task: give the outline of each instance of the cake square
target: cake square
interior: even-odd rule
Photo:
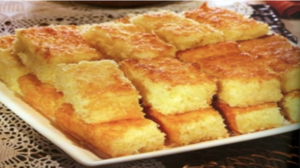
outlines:
[[[93,147],[94,151],[99,151],[103,153],[108,157],[116,157],[147,152],[163,149],[164,145],[165,139],[165,134],[160,131],[157,124],[150,120],[146,119],[135,119],[121,120],[115,121],[96,124],[86,124],[76,112],[75,112],[70,104],[65,104],[59,108],[55,114],[56,122],[61,128],[85,143],[86,143]]]
[[[160,125],[162,131],[166,133],[167,137],[167,143],[171,146],[177,146],[186,145],[194,143],[198,143],[198,142],[224,138],[228,137],[227,128],[226,130],[225,125],[221,116],[217,111],[212,108],[208,108],[204,109],[201,109],[184,113],[171,115],[165,115],[160,112],[153,110],[149,110],[147,113],[150,117],[152,119]]]
[[[120,63],[121,68],[125,74],[133,83],[140,92],[142,96],[142,102],[144,106],[150,107],[166,115],[170,114],[183,113],[187,111],[195,110],[201,108],[206,108],[210,106],[213,96],[216,92],[216,85],[214,81],[201,72],[198,66],[191,64],[182,62],[174,58],[168,57],[159,57],[152,59],[145,59],[141,60],[131,59],[125,60]]]
[[[239,42],[240,49],[244,52],[249,53],[251,57],[255,58],[260,64],[264,64],[272,69],[272,71],[280,76],[281,86],[283,93],[287,93],[294,90],[300,90],[300,49],[292,44],[284,37],[277,34],[269,36],[265,36],[260,38]]]
[[[138,92],[129,80],[124,75],[122,71],[118,67],[117,62],[110,60],[103,60],[99,61],[82,61],[77,64],[59,64],[55,72],[56,76],[55,87],[64,94],[65,101],[73,105],[76,113],[78,113],[86,123],[98,123],[118,120],[138,118],[143,118],[144,114],[139,104],[139,100],[140,96]]]
[[[279,104],[281,108],[281,110],[283,114],[290,122],[295,123],[300,122],[300,92],[298,89],[297,91],[293,91],[285,94],[282,100],[281,100]]]
[[[270,72],[269,68],[256,63],[252,58],[242,53],[240,54],[234,54],[214,57],[210,57],[202,59],[198,62],[204,72],[208,74],[217,78],[218,91],[217,96],[219,99],[224,101],[232,107],[246,107],[260,104],[268,102],[278,102],[282,97],[280,85],[279,77],[271,72]]]
[[[186,49],[213,43],[224,41],[223,33],[206,24],[201,24],[193,20],[184,17],[183,15],[177,14],[175,12],[164,10],[154,12],[150,12],[134,16],[130,18],[131,23],[138,25],[144,28],[150,32],[155,32],[159,37],[167,42],[172,44],[177,47],[178,50],[184,50]]]
[[[264,23],[255,20],[251,18],[248,18],[239,13],[222,8],[218,7],[208,7],[205,2],[203,5],[195,9],[188,11],[184,13],[185,17],[192,19],[202,24],[207,24],[216,29],[222,32],[225,39],[225,41],[239,41],[243,40],[252,39],[262,36],[268,33],[270,29],[268,25]]]
[[[151,58],[163,56],[175,57],[176,48],[172,45],[168,44],[159,38],[154,34],[145,31],[142,27],[127,23],[115,22],[109,22],[96,25],[85,25],[80,28],[84,29],[82,34],[85,39],[89,42],[89,44],[107,55],[107,58],[112,59],[118,62],[130,58],[134,58],[138,59],[147,58]]]
[[[279,108],[276,103],[265,103],[253,106],[245,107],[230,107],[226,102],[222,101],[215,101],[214,104],[216,107],[224,117],[227,125],[231,130],[237,133],[244,134],[258,131],[263,130],[274,128],[282,126],[284,121],[284,117],[281,114]]]
[[[14,35],[10,35],[8,36],[4,36],[0,37],[0,80],[4,82],[7,86],[10,89],[15,92],[21,95],[21,91],[17,82],[18,78],[24,75],[29,73],[29,69],[23,65],[21,61],[17,55],[13,52],[13,44],[15,40],[15,36]]]
[[[95,49],[89,46],[86,42],[82,37],[79,30],[76,26],[69,25],[67,26],[60,26],[38,27],[34,27],[26,29],[16,29],[16,41],[14,45],[15,53],[19,56],[21,60],[30,70],[33,73],[44,83],[54,84],[55,75],[53,71],[58,63],[76,63],[83,60],[97,60],[103,58],[103,55]]]

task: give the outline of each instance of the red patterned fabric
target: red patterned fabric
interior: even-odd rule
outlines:
[[[288,18],[300,18],[300,1],[291,1],[288,0],[284,1],[267,1],[267,3],[273,7],[278,13],[281,17]]]

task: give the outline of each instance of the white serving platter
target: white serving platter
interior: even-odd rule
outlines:
[[[105,159],[99,157],[95,154],[86,148],[80,145],[75,141],[58,128],[48,119],[30,106],[8,89],[4,84],[0,82],[0,100],[5,106],[11,110],[23,120],[30,125],[37,131],[48,139],[60,148],[76,161],[84,165],[89,166],[93,166],[106,165],[110,164],[143,159],[150,158],[167,155],[178,153],[191,151],[214,147],[224,145],[240,142],[261,138],[288,132],[300,129],[300,123],[292,124],[287,124],[281,127],[258,132],[235,136],[224,139],[208,141],[190,145],[179,147],[165,149],[158,151],[127,156],[122,157]]]

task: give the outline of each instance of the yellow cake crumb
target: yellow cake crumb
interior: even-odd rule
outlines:
[[[119,120],[124,119],[143,118],[144,114],[139,104],[139,100],[140,96],[138,92],[129,80],[124,75],[122,71],[118,67],[115,61],[109,60],[103,60],[99,61],[82,61],[77,64],[59,64],[54,74],[57,74],[54,86],[64,94],[64,98],[66,102],[72,104],[76,113],[78,113],[86,123],[98,123]]]
[[[214,102],[214,104],[219,110],[224,117],[229,128],[237,133],[243,134],[248,133],[274,128],[282,126],[284,121],[284,117],[281,114],[279,108],[276,103],[265,103],[253,106],[245,107],[231,107],[226,103],[223,101],[218,101]]]
[[[279,78],[278,76],[270,72],[268,68],[256,63],[253,59],[248,56],[242,53],[240,54],[233,54],[224,56],[210,57],[202,59],[198,62],[203,70],[205,72],[212,76],[216,77],[218,81],[218,92],[217,94],[218,98],[226,102],[232,107],[244,107],[256,105],[268,102],[275,102],[279,101],[282,97]]]
[[[30,72],[28,68],[24,66],[18,56],[14,53],[13,48],[13,44],[15,40],[15,36],[14,35],[10,35],[8,36],[4,36],[0,37],[0,80],[4,82],[7,86],[10,89],[15,92],[19,94],[22,94],[19,86],[17,81],[19,77],[20,77],[29,73]]]
[[[291,122],[293,123],[300,122],[300,92],[298,89],[297,91],[293,91],[288,93],[284,95],[283,99],[279,102],[282,112],[287,119]]]
[[[143,105],[150,107],[164,114],[172,114],[181,113],[202,108],[206,108],[210,106],[213,96],[216,92],[216,85],[214,81],[201,72],[199,68],[195,65],[181,62],[175,58],[165,57],[157,57],[159,58],[138,60],[132,59],[126,60],[121,62],[120,65],[125,74],[133,83],[141,93]]]

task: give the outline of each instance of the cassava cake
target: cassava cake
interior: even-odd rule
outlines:
[[[57,74],[54,86],[64,94],[64,98],[66,102],[72,104],[76,112],[80,115],[84,122],[89,123],[98,123],[111,121],[124,119],[143,118],[144,114],[139,104],[139,100],[140,96],[138,92],[129,80],[124,75],[122,71],[118,67],[115,61],[109,60],[103,60],[99,61],[82,61],[77,64],[59,64],[54,72]]]
[[[43,83],[34,75],[30,74],[22,76],[18,79],[18,83],[20,87],[23,96],[23,100],[33,107],[41,113],[51,120],[54,120],[55,113],[56,109],[60,107],[64,102],[63,95],[61,92],[57,92],[57,90],[50,84]]]
[[[181,62],[175,58],[167,57],[158,57],[153,59],[129,59],[121,62],[120,66],[126,76],[130,79],[140,92],[142,96],[142,102],[144,106],[150,107],[165,115],[172,114],[181,113],[202,108],[206,108],[210,106],[213,96],[216,92],[216,85],[214,81],[201,72],[199,68],[195,65]]]
[[[200,59],[210,57],[212,57],[224,55],[238,54],[242,52],[241,51],[239,48],[238,43],[230,41],[231,42],[221,42],[198,47],[177,52],[177,54],[176,56],[181,60],[185,62],[197,63]]]
[[[171,146],[177,146],[186,145],[203,141],[211,140],[216,139],[220,139],[228,137],[227,128],[226,130],[225,125],[221,116],[217,111],[212,108],[201,109],[187,112],[179,114],[169,115],[165,115],[160,112],[154,110],[150,110],[146,112],[149,114],[150,118],[157,122],[162,130],[162,131],[166,133],[167,137],[167,143]]]
[[[300,122],[300,49],[290,44],[286,38],[278,35],[266,35],[269,31],[267,24],[262,23],[225,9],[211,8],[205,4],[199,8],[178,14],[170,11],[158,11],[124,17],[107,23],[77,26],[54,26],[17,29],[15,36],[0,37],[0,79],[16,92],[20,92],[24,101],[35,108],[63,130],[90,146],[93,151],[99,151],[109,157],[117,157],[159,150],[169,147],[180,146],[228,137],[231,130],[239,135],[282,126],[286,119],[293,123]]]
[[[242,53],[238,54],[234,54],[222,56],[203,58],[198,62],[201,66],[202,70],[208,74],[218,79],[218,91],[217,95],[219,99],[224,101],[232,107],[246,107],[260,104],[268,102],[278,102],[282,97],[279,78],[278,76],[270,72],[268,68],[256,63],[252,58],[247,55]]]
[[[17,81],[19,77],[29,73],[29,69],[23,65],[21,61],[18,56],[14,54],[13,47],[13,43],[15,39],[15,35],[10,35],[8,36],[4,36],[0,37],[0,81],[2,81],[6,84],[8,88],[15,92],[19,94],[21,94],[21,92]]]
[[[224,117],[227,125],[231,130],[237,133],[243,134],[252,132],[256,132],[262,130],[274,128],[282,126],[284,121],[284,117],[281,114],[279,108],[276,103],[264,103],[257,105],[245,107],[230,107],[226,102],[222,101],[215,101],[214,103],[215,107],[219,110]]]
[[[28,67],[43,83],[53,84],[54,80],[54,75],[53,71],[56,65],[60,63],[76,63],[82,60],[96,60],[100,59],[104,56],[95,49],[90,47],[82,37],[79,32],[78,28],[75,26],[68,25],[70,26],[60,26],[38,27],[34,27],[26,29],[16,29],[16,41],[14,45],[14,49],[16,54],[20,57],[24,65]]]
[[[283,98],[280,102],[279,104],[281,108],[282,112],[287,119],[291,122],[293,123],[300,122],[300,91],[298,90],[296,91],[292,91],[288,93],[285,94]]]
[[[146,32],[142,27],[131,24],[127,24],[119,22],[111,22],[95,25],[86,25],[82,26],[83,31],[82,35],[88,42],[92,46],[96,48],[100,51],[106,54],[108,58],[112,59],[116,61],[121,61],[125,59],[132,58],[152,58],[156,57],[165,56],[175,57],[176,48],[172,45],[165,42],[156,36],[155,34]]]
[[[130,17],[130,22],[137,25],[141,26],[150,32],[154,32],[162,39],[176,46],[178,50],[184,50],[189,48],[193,48],[198,46],[224,41],[223,33],[217,30],[206,24],[202,24],[190,19],[188,19],[181,15],[174,12],[169,11],[165,10],[154,12],[150,12]]]
[[[109,157],[116,157],[135,154],[153,151],[162,149],[164,146],[165,134],[160,131],[157,124],[150,120],[146,119],[137,119],[121,120],[96,124],[86,124],[81,118],[72,108],[71,104],[64,104],[55,114],[56,123],[65,130],[69,133],[95,148],[105,154]]]
[[[272,70],[274,72],[280,76],[281,86],[283,93],[287,93],[294,90],[300,90],[300,49],[292,44],[284,37],[275,33],[274,35],[266,36],[260,38],[239,42],[240,49],[244,52],[249,53],[251,57],[256,58],[257,62],[264,65],[269,66]]]
[[[192,19],[202,24],[207,24],[216,29],[222,32],[224,37],[226,41],[237,41],[257,38],[266,34],[269,32],[269,26],[265,23],[257,21],[251,18],[248,18],[242,15],[224,8],[216,7],[208,7],[205,2],[203,5],[195,9],[188,11],[184,13],[185,17]]]

